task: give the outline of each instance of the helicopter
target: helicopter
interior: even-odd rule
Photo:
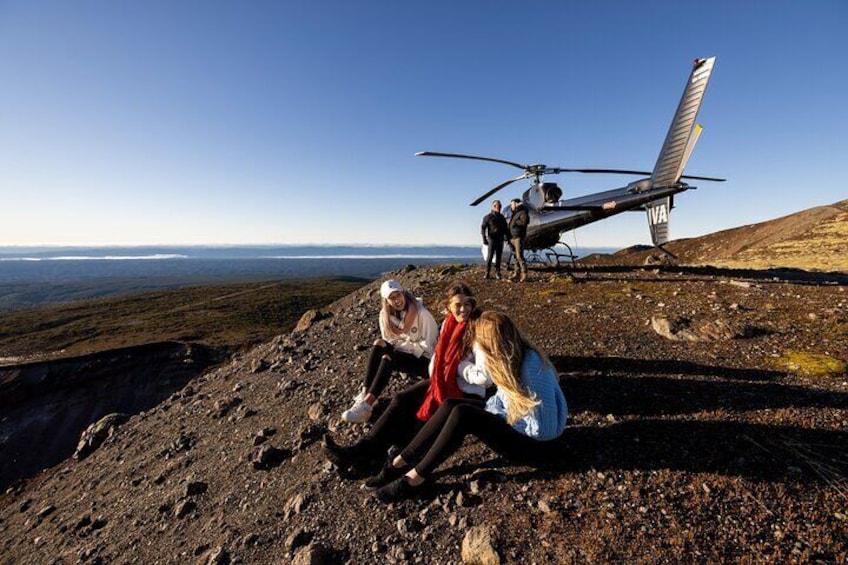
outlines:
[[[419,156],[456,158],[492,162],[511,166],[524,171],[521,175],[501,183],[472,202],[470,206],[476,206],[497,192],[515,182],[531,178],[530,187],[522,193],[521,202],[528,212],[529,220],[524,246],[531,260],[544,261],[543,254],[558,264],[561,257],[570,258],[573,263],[576,256],[569,245],[561,239],[564,233],[627,211],[646,211],[652,242],[657,249],[673,259],[673,255],[662,247],[669,239],[669,217],[674,204],[674,195],[697,187],[686,184],[683,179],[723,182],[727,179],[702,176],[684,175],[683,171],[703,128],[695,122],[715,61],[715,57],[694,60],[687,83],[656,162],[652,171],[553,167],[542,164],[525,164],[503,159],[455,153],[423,151],[414,155]],[[544,175],[556,175],[562,173],[639,175],[646,177],[630,182],[626,186],[569,199],[562,200],[563,191],[555,182],[544,182]],[[559,244],[569,252],[561,253],[553,248]],[[504,249],[505,260],[509,261],[508,249]],[[484,245],[482,252],[485,260],[487,250]],[[511,212],[508,208],[505,214],[508,218]]]

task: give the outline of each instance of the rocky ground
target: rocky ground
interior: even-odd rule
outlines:
[[[357,390],[370,343],[376,338],[377,282],[335,302],[302,331],[280,336],[195,379],[163,403],[120,424],[100,448],[83,460],[69,460],[9,489],[0,499],[0,560],[4,563],[457,563],[462,561],[496,563],[762,563],[844,563],[848,557],[848,374],[848,276],[794,274],[791,280],[775,273],[675,268],[595,268],[586,273],[535,271],[527,284],[482,280],[480,266],[412,269],[397,276],[437,313],[441,292],[454,279],[466,280],[476,289],[484,307],[508,311],[556,364],[571,411],[568,428],[544,469],[510,465],[471,441],[442,468],[424,498],[383,507],[361,488],[360,478],[342,476],[320,456],[320,436],[328,429],[342,441],[350,441],[363,431],[338,420]],[[395,389],[409,384],[397,378]]]

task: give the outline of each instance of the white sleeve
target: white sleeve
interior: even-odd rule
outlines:
[[[462,379],[469,383],[485,387],[489,387],[493,384],[485,363],[485,357],[475,342],[472,348],[472,351],[468,358],[462,361],[458,369],[461,375]]]

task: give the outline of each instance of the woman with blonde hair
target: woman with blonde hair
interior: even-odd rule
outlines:
[[[342,414],[342,419],[351,423],[363,423],[370,419],[374,405],[388,383],[393,370],[400,370],[417,377],[426,377],[438,335],[437,325],[433,317],[425,307],[422,300],[418,299],[405,289],[394,278],[383,282],[380,288],[382,303],[379,320],[381,338],[374,342],[366,369],[363,385],[352,406]]]
[[[566,401],[558,382],[556,371],[546,356],[531,344],[507,315],[496,312],[484,312],[473,325],[474,348],[480,352],[489,376],[497,387],[497,392],[487,401],[456,399],[444,402],[408,445],[370,483],[375,487],[382,483],[375,494],[382,502],[389,502],[413,496],[438,465],[459,448],[465,435],[474,435],[492,450],[508,459],[529,464],[542,460],[550,448],[550,442],[560,436],[565,428],[568,412]]]

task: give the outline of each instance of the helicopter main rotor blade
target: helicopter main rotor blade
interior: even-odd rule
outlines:
[[[437,152],[423,151],[415,153],[415,156],[426,156],[445,157],[469,159],[493,162],[505,164],[525,170],[529,167],[515,162],[500,159],[477,156],[461,154],[445,153]]]
[[[526,174],[506,181],[498,185],[491,190],[481,196],[470,204],[470,206],[476,206],[487,198],[503,188],[514,182],[527,178]]]
[[[551,168],[552,172],[556,173],[565,172],[592,173],[603,174],[619,174],[646,175],[651,176],[651,172],[631,170],[611,169],[585,169],[563,168]]]
[[[708,177],[687,175],[682,175],[681,178],[700,180],[712,181],[719,182],[724,182],[727,180],[723,178]]]

